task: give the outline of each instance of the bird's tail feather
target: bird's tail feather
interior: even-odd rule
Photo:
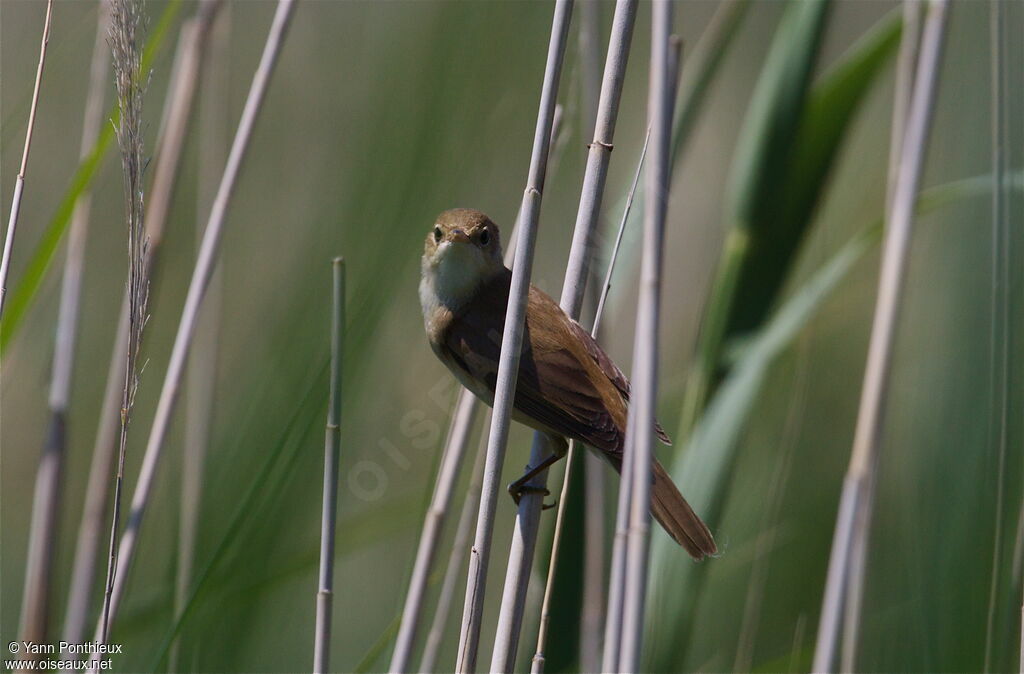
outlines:
[[[653,468],[653,482],[651,496],[651,513],[671,537],[684,548],[694,558],[698,560],[716,553],[717,548],[709,529],[693,510],[683,497],[662,465],[655,458]]]

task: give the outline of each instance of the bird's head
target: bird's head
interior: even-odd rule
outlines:
[[[439,214],[426,238],[422,263],[423,282],[430,284],[441,302],[451,306],[461,305],[485,281],[504,269],[498,226],[483,213],[472,209],[452,209]]]

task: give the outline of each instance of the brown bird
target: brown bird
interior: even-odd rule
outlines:
[[[513,419],[551,436],[557,453],[508,487],[516,500],[529,479],[565,454],[568,437],[593,448],[621,473],[630,388],[628,380],[590,335],[547,294],[530,285],[522,351],[514,402]],[[426,239],[419,291],[427,337],[435,353],[464,386],[489,405],[493,405],[503,329],[511,282],[511,271],[503,264],[499,229],[484,213],[469,209],[452,209],[440,214]],[[661,464],[654,459],[651,512],[664,529],[697,560],[717,552],[711,533],[684,499]],[[667,434],[656,424],[655,434],[666,444],[670,444]]]

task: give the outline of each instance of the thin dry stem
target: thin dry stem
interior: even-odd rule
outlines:
[[[337,511],[338,470],[340,458],[342,391],[342,378],[345,322],[345,266],[342,258],[334,258],[333,263],[333,306],[331,326],[331,337],[330,394],[325,439],[319,585],[316,601],[314,657],[313,673],[322,674],[329,670],[331,623],[334,585],[333,580],[334,554]]]
[[[470,555],[463,621],[455,670],[461,673],[475,670],[484,603],[487,570],[502,467],[507,441],[521,349],[527,297],[538,225],[541,196],[544,187],[557,92],[566,45],[572,4],[572,0],[557,0],[555,7],[527,186],[523,197],[516,252],[498,370],[479,515],[474,543]]]
[[[132,517],[120,541],[115,584],[110,601],[110,620],[114,618],[125,587],[125,579],[133,561],[139,532],[154,481],[156,468],[162,451],[179,390],[202,302],[214,269],[226,213],[251,136],[294,9],[294,0],[279,0],[271,28],[247,98],[227,163],[205,232],[179,325],[132,502]]]
[[[863,559],[868,542],[880,437],[888,388],[893,346],[912,232],[915,203],[928,142],[947,18],[947,0],[930,0],[900,157],[891,209],[889,213],[879,280],[879,288],[850,463],[843,487],[824,594],[813,666],[814,671],[828,671],[832,667],[845,604],[852,601],[859,607],[862,594],[864,573],[851,568]],[[846,617],[847,622],[861,620],[858,614]],[[843,647],[856,653],[857,644],[853,643]]]
[[[425,674],[437,671],[436,666],[439,649],[456,590],[456,583],[463,558],[473,530],[474,514],[478,509],[489,430],[485,427],[482,431],[470,481],[452,545],[446,570],[420,664],[419,671]]]
[[[616,7],[597,111],[593,140],[590,145],[577,216],[560,302],[562,308],[571,318],[578,318],[581,310],[592,257],[595,247],[594,242],[614,139],[614,133],[632,36],[637,4],[635,0],[618,0]],[[514,666],[538,529],[543,491],[524,494],[520,501],[509,558],[490,671],[511,671]],[[550,440],[542,433],[536,433],[531,451],[530,466],[537,466],[551,456]],[[530,485],[541,489],[546,485],[547,471],[534,478]]]
[[[21,633],[24,640],[42,642],[47,640],[52,588],[52,570],[59,525],[58,514],[61,509],[61,484],[66,452],[66,423],[76,340],[86,237],[90,210],[90,193],[85,190],[76,203],[69,231],[68,246],[61,287],[49,399],[50,415],[50,428],[38,471],[30,537],[23,611],[23,623],[30,631]],[[102,4],[98,11],[97,32],[91,63],[89,91],[86,98],[80,154],[83,158],[90,153],[99,133],[102,119],[108,53],[105,40],[107,31],[108,15]]]
[[[886,215],[891,211],[895,191],[898,169],[912,91],[920,41],[923,1],[919,0],[904,0],[902,11],[902,35],[897,61],[894,97],[886,198]],[[853,646],[859,642],[859,620],[855,617],[860,614],[862,597],[861,593],[854,593],[845,604],[841,656],[841,665],[844,671],[852,671],[855,664],[856,654]],[[865,545],[851,558],[848,581],[851,587],[861,587],[865,582],[867,549]],[[873,481],[866,489],[873,493],[874,487]]]
[[[451,426],[446,440],[430,504],[424,522],[389,670],[394,673],[407,671],[417,633],[427,584],[431,575],[438,545],[469,441],[469,432],[481,403],[474,395],[461,386],[453,410]],[[551,129],[552,165],[557,160],[563,110],[562,105],[556,105]],[[513,262],[517,229],[514,223],[504,254],[504,264],[509,265]],[[423,662],[429,660],[424,655]]]
[[[126,363],[124,356],[128,347],[130,299],[126,288],[122,301],[92,456],[81,523],[77,539],[64,632],[68,643],[80,642],[83,636],[90,604],[97,557],[109,494],[106,488],[116,449],[120,427],[120,411]],[[172,94],[167,97],[155,152],[156,166],[144,223],[148,241],[143,269],[146,284],[157,261],[170,203],[180,170],[182,151],[189,126],[197,73],[201,64],[203,47],[209,35],[208,27],[222,0],[203,0],[193,30],[183,26],[183,31],[191,34],[191,38],[179,41],[170,88]]]
[[[396,643],[389,668],[390,672],[403,672],[407,670],[419,625],[419,619],[426,590],[443,526],[458,477],[478,408],[478,400],[465,389],[460,388],[434,490],[424,523],[410,582]]]
[[[105,644],[108,635],[110,600],[114,585],[124,468],[127,446],[127,432],[138,383],[138,359],[144,326],[146,322],[149,284],[144,270],[148,241],[144,226],[144,209],[143,202],[144,140],[142,118],[145,84],[140,64],[141,58],[140,31],[144,29],[143,2],[135,0],[111,0],[110,40],[119,111],[116,133],[122,161],[122,175],[128,246],[128,270],[127,293],[129,302],[127,347],[125,354],[125,376],[121,402],[121,425],[114,493],[107,573],[99,634],[99,640]]]
[[[189,361],[185,419],[186,423],[182,460],[178,547],[175,583],[175,615],[180,616],[186,604],[191,581],[199,523],[203,475],[214,411],[222,287],[219,264],[211,280],[206,301],[200,314],[193,354]],[[199,149],[197,192],[197,214],[208,213],[214,200],[218,176],[223,172],[228,148],[229,113],[228,108],[230,17],[230,4],[215,0],[203,0],[198,16],[190,24],[201,51],[208,42],[209,53],[201,73],[191,73],[193,78],[182,77],[182,82],[195,83],[200,97],[197,114]],[[169,655],[170,671],[178,671],[181,638],[179,634]],[[200,246],[203,233],[202,224],[196,220],[196,244]]]
[[[1000,596],[1000,579],[999,568],[1004,556],[1004,513],[1007,476],[1006,469],[1008,445],[1008,412],[1010,396],[1010,318],[1011,314],[1010,239],[1009,194],[1005,181],[1010,168],[1009,121],[1009,81],[1007,57],[1009,51],[1008,2],[991,2],[990,15],[992,112],[991,116],[992,172],[993,178],[991,255],[992,259],[991,300],[990,370],[992,379],[990,440],[997,454],[997,464],[993,546],[986,630],[984,672],[992,671],[994,652],[998,638],[996,634],[996,617]]]
[[[532,672],[538,674],[544,671],[545,652],[548,628],[550,621],[550,605],[559,554],[563,523],[566,507],[574,455],[578,445],[575,441],[570,444],[559,502],[551,553],[543,597],[536,652],[533,659]],[[625,207],[619,225],[596,309],[591,335],[596,337],[600,326],[600,322],[609,292],[620,245],[642,169],[650,135],[648,131],[638,162],[633,182],[628,194]],[[594,651],[588,655],[581,647],[581,657],[589,657],[597,661],[599,638],[591,640]],[[601,525],[600,530],[603,534],[603,510],[594,513],[586,512],[587,517],[599,518]],[[600,558],[589,562],[603,569],[603,545],[594,554],[600,553]],[[584,671],[598,671],[601,662],[596,662],[593,667],[588,667]],[[600,630],[600,623],[598,619],[596,629]],[[603,583],[603,573],[598,579]],[[603,586],[600,591],[603,597]]]
[[[631,396],[628,424],[633,441],[631,456],[627,453],[624,460],[633,462],[629,529],[625,563],[626,568],[619,670],[625,672],[639,672],[644,620],[644,612],[649,551],[651,483],[656,405],[661,286],[664,234],[669,192],[669,174],[674,83],[670,65],[673,48],[671,43],[672,5],[668,0],[655,0],[652,7],[651,59],[648,110],[651,127],[652,152],[645,192],[645,211],[643,246],[633,362]]]
[[[47,5],[39,56],[21,163],[14,190],[2,257],[0,261],[0,317],[2,317],[5,300],[7,283],[17,224],[24,187],[30,149],[32,139],[45,60],[50,33],[53,0],[48,0]]]

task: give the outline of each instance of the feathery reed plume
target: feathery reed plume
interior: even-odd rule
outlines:
[[[37,473],[22,610],[22,640],[40,643],[47,641],[51,604],[52,574],[61,506],[61,487],[66,451],[66,427],[76,340],[86,236],[88,225],[91,195],[85,190],[76,203],[71,223],[60,296],[49,394],[50,426]],[[90,70],[90,82],[85,107],[80,155],[83,159],[88,156],[99,134],[102,118],[108,59],[106,39],[109,16],[102,3],[98,9],[97,30]]]
[[[14,240],[25,182],[30,148],[33,135],[35,119],[41,85],[41,81],[50,32],[53,0],[48,0],[45,17],[38,64],[30,109],[23,152],[19,171],[16,180],[2,256],[0,260],[0,317],[2,317],[11,257],[13,252]]]
[[[618,671],[639,672],[649,551],[650,515],[658,360],[661,283],[663,257],[662,252],[669,191],[670,150],[674,83],[670,69],[673,48],[671,43],[672,5],[668,0],[655,0],[652,7],[651,59],[648,108],[651,130],[652,151],[646,187],[643,247],[633,361],[631,397],[627,427],[627,439],[631,436],[632,444],[625,447],[625,460],[633,462],[629,530],[625,564],[626,569],[620,653]]]
[[[116,450],[120,419],[119,410],[125,370],[124,354],[127,348],[129,297],[127,291],[123,297],[107,378],[87,483],[85,502],[77,540],[64,627],[65,640],[71,643],[80,642],[85,631],[108,495],[106,486]],[[204,45],[209,36],[208,28],[222,0],[203,0],[195,19],[183,25],[171,77],[170,94],[166,100],[155,153],[156,165],[144,222],[148,243],[143,271],[148,282],[157,261],[170,203],[177,181],[182,153],[190,121],[197,73],[201,64]]]
[[[522,345],[527,296],[530,280],[542,192],[544,187],[557,92],[567,40],[573,0],[556,0],[527,185],[521,205],[516,250],[496,383],[481,501],[474,544],[470,552],[463,620],[455,670],[461,673],[475,670],[483,611],[486,579],[501,472],[507,441]]]
[[[161,392],[132,502],[132,516],[120,541],[115,584],[110,604],[110,621],[114,618],[124,591],[127,574],[133,561],[140,527],[148,504],[157,466],[164,444],[179,390],[200,309],[215,263],[228,205],[237,183],[237,178],[276,63],[294,10],[294,0],[279,0],[260,62],[256,70],[205,232],[189,288]]]
[[[552,545],[542,604],[536,649],[531,668],[532,674],[542,674],[545,666],[545,652],[548,628],[550,621],[550,607],[559,555],[561,538],[571,477],[572,463],[567,461],[560,494]],[[609,291],[622,237],[627,222],[646,153],[650,134],[647,133],[641,152],[633,182],[627,197],[625,209],[621,218],[601,290],[591,334],[596,338],[600,325],[600,321]],[[581,658],[588,657],[596,659],[600,640],[595,638],[592,643],[595,652],[588,654],[581,648]],[[600,671],[600,661],[592,667],[584,667],[584,671]],[[598,567],[603,568],[603,547],[596,550],[601,554]],[[586,517],[603,515],[602,511],[592,513],[588,511]],[[586,594],[589,588],[584,587],[584,601],[586,601]],[[599,595],[604,596],[602,587]],[[569,451],[574,449],[575,442]]]
[[[418,630],[424,595],[435,559],[437,547],[469,442],[469,434],[481,403],[474,395],[461,386],[456,400],[431,500],[424,522],[390,665],[389,672],[402,672],[406,671]],[[557,104],[552,122],[550,141],[552,149],[551,164],[557,162],[563,107]],[[504,263],[509,266],[514,259],[516,228],[514,224],[504,254]],[[435,614],[435,624],[438,616],[447,616],[447,606],[442,613]],[[432,663],[425,671],[433,669]]]
[[[144,270],[148,239],[144,228],[143,175],[144,171],[142,113],[145,84],[140,65],[141,52],[139,31],[144,29],[144,8],[141,0],[112,0],[110,9],[111,15],[110,42],[119,112],[116,135],[121,155],[125,215],[128,237],[128,270],[127,293],[129,302],[124,385],[122,391],[120,416],[121,420],[107,571],[98,641],[106,643],[108,635],[110,600],[114,584],[128,426],[138,384],[138,357],[144,326],[146,322],[149,285]]]
[[[947,0],[929,0],[929,4],[902,146],[882,256],[878,292],[851,458],[841,495],[824,594],[813,665],[813,671],[822,672],[832,668],[845,603],[853,601],[859,606],[863,588],[863,573],[857,576],[858,583],[850,583],[851,565],[864,556],[869,534],[882,419],[887,395],[892,352],[913,225],[915,203],[928,143],[947,18]],[[847,616],[847,622],[861,620],[859,615]],[[856,652],[856,643],[845,647]]]
[[[578,318],[582,306],[591,258],[595,247],[593,242],[601,206],[614,137],[614,131],[629,52],[637,4],[635,0],[619,0],[616,5],[594,130],[593,140],[590,145],[577,216],[560,302],[562,308],[570,318]],[[510,552],[490,671],[511,671],[514,667],[537,535],[547,472],[543,471],[530,482],[537,490],[525,493],[520,499]],[[529,463],[531,467],[549,463],[553,457],[547,436],[538,432],[534,437]],[[576,443],[570,443],[566,471],[574,456]]]
[[[316,599],[314,656],[313,673],[322,674],[329,670],[335,536],[337,513],[338,468],[340,457],[342,390],[342,376],[345,318],[345,261],[340,257],[333,260],[333,304],[331,328],[330,392],[325,442],[319,583]]]

